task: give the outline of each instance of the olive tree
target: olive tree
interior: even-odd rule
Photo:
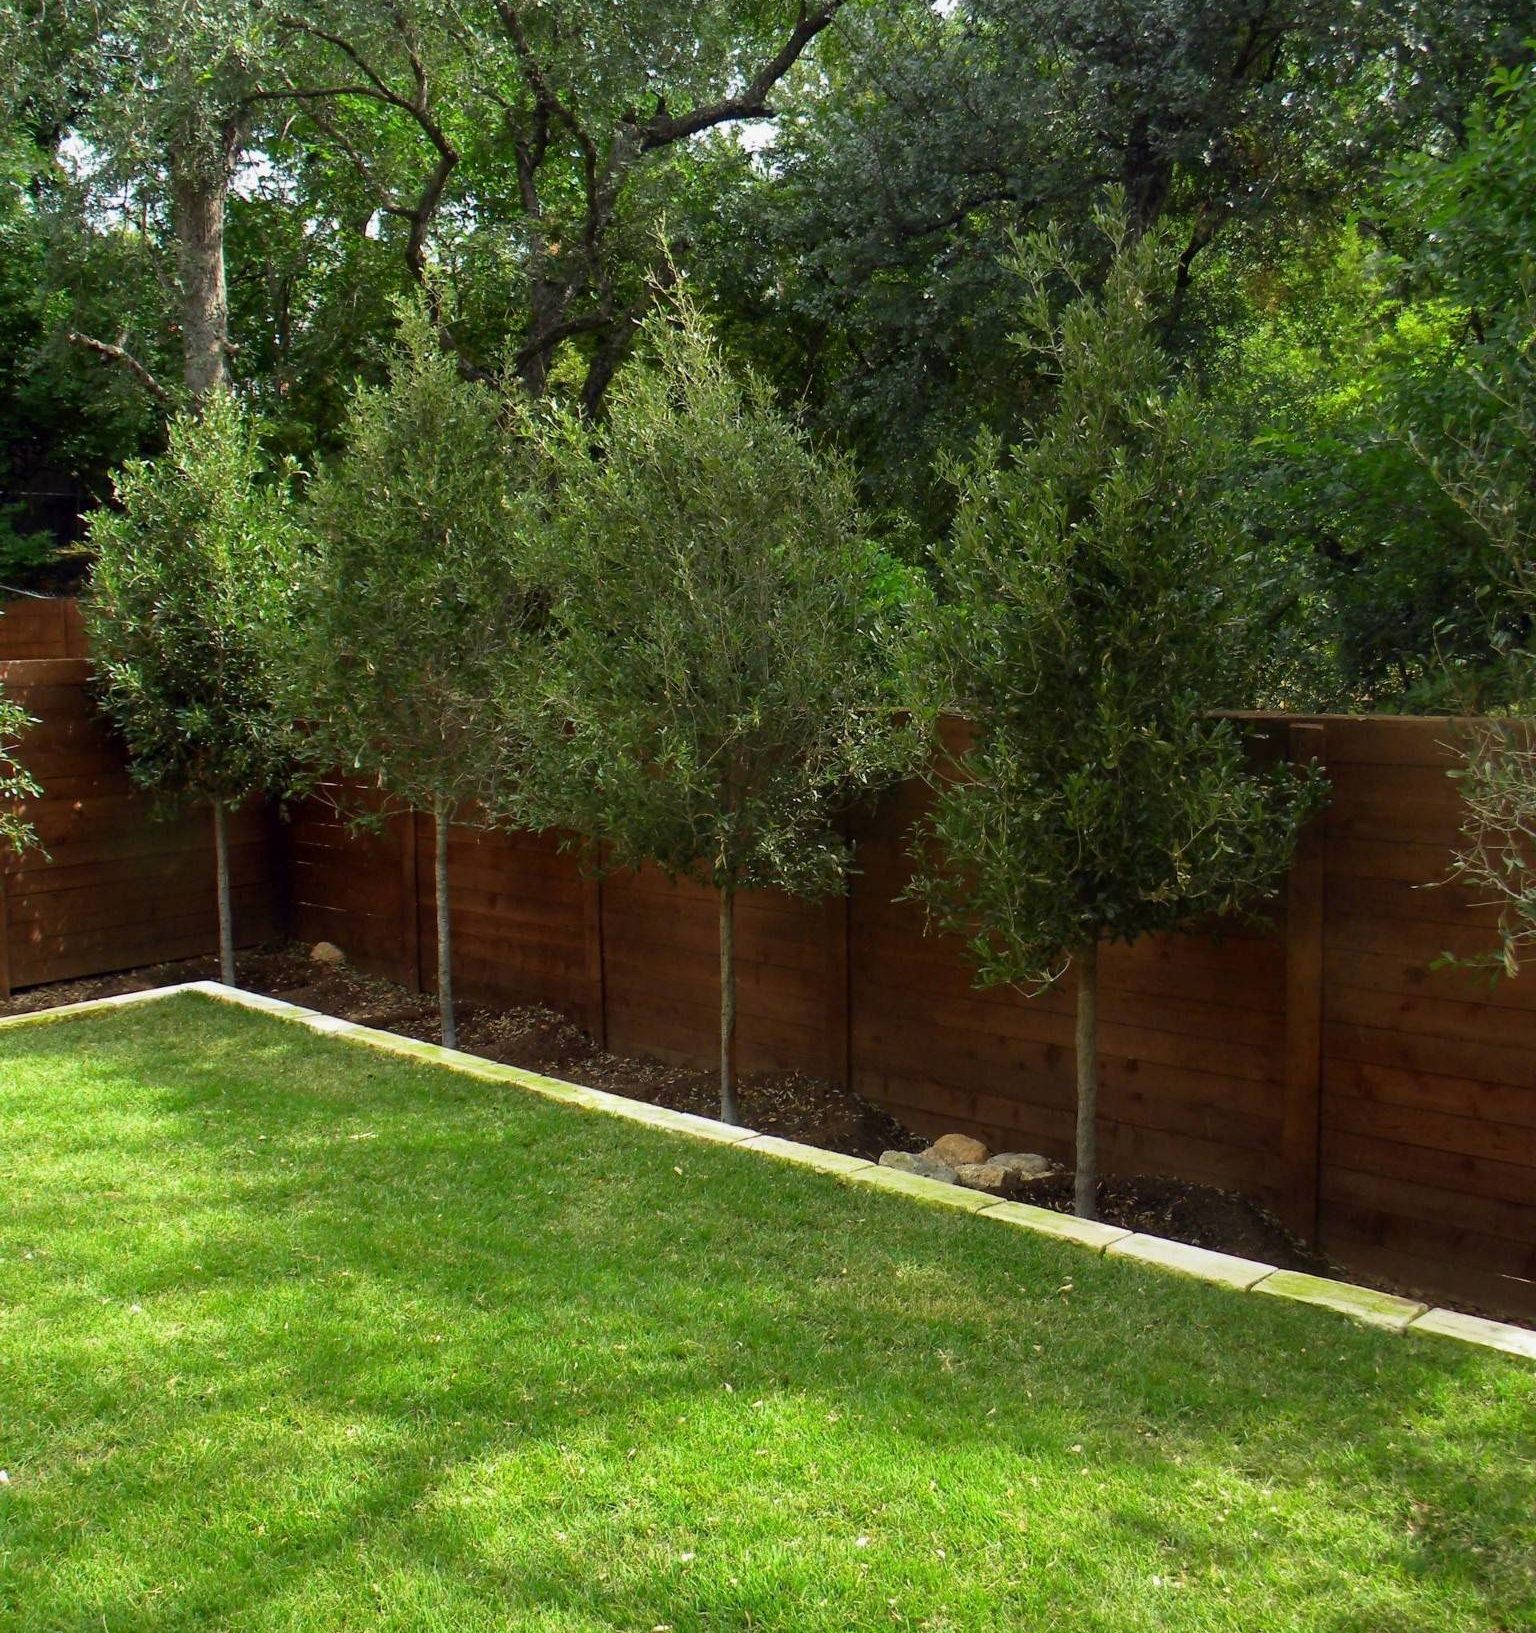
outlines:
[[[227,393],[215,391],[202,405],[200,418],[182,414],[171,421],[166,454],[153,462],[133,461],[116,478],[116,506],[93,513],[89,537],[95,561],[85,607],[103,704],[127,743],[134,779],[172,804],[201,803],[211,808],[215,838],[221,978],[232,983],[235,973],[227,826],[229,808],[256,793],[284,785],[294,744],[280,676],[296,600],[301,545],[289,468],[270,466],[261,449],[258,426]]]
[[[454,817],[514,779],[519,756],[507,737],[516,725],[508,677],[533,630],[535,606],[518,565],[513,505],[515,461],[494,389],[465,378],[440,345],[424,309],[406,305],[386,384],[358,392],[349,411],[346,452],[312,484],[309,516],[314,542],[299,652],[297,709],[309,722],[309,754],[372,779],[385,794],[436,818],[435,881],[439,994],[443,1042],[455,1043],[447,834]]]
[[[1091,293],[1054,238],[1033,239],[1022,253],[1030,290],[1026,344],[1054,378],[1054,397],[1029,440],[1011,450],[985,441],[959,475],[959,508],[951,531],[935,552],[938,593],[930,635],[938,677],[975,732],[918,830],[915,891],[940,926],[965,933],[979,984],[1047,988],[1072,968],[1076,976],[1076,1211],[1096,1213],[1097,992],[1100,945],[1190,925],[1209,914],[1252,910],[1275,885],[1315,797],[1312,779],[1252,768],[1239,727],[1212,711],[1245,703],[1245,675],[1257,655],[1241,549],[1218,504],[1221,451],[1192,390],[1169,379],[1148,295],[1158,268],[1160,234],[1133,239],[1116,213],[1099,217],[1113,259],[1099,293]]]
[[[845,465],[814,453],[771,403],[764,383],[733,377],[694,307],[683,297],[647,322],[640,359],[615,382],[608,419],[595,431],[572,414],[543,420],[537,433],[550,491],[546,540],[552,635],[541,732],[523,809],[527,821],[570,831],[599,846],[609,866],[655,862],[671,876],[690,876],[710,886],[718,898],[720,974],[720,1106],[725,1120],[736,1121],[734,905],[742,889],[773,887],[810,898],[841,888],[849,861],[836,821],[850,800],[911,768],[922,736],[902,705],[895,655],[905,579],[870,542]]]
[[[0,692],[0,846],[7,847],[19,854],[36,842],[36,837],[25,817],[21,802],[40,793],[38,784],[15,758],[19,740],[27,728],[35,723],[21,706]]]

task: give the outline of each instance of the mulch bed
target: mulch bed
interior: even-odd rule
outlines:
[[[551,1009],[534,1005],[503,1009],[466,1003],[460,1006],[458,1044],[462,1050],[507,1064],[677,1109],[714,1116],[719,1104],[715,1072],[671,1064],[648,1056],[621,1056],[601,1051],[581,1028]],[[1296,1239],[1278,1220],[1243,1195],[1156,1176],[1117,1176],[1100,1183],[1100,1217],[1111,1224],[1298,1270],[1326,1274],[1337,1273],[1325,1256]],[[929,1142],[856,1093],[800,1073],[747,1074],[737,1086],[742,1122],[760,1131],[871,1159],[887,1149],[919,1150]],[[241,953],[238,979],[250,990],[282,998],[341,1018],[433,1042],[441,1041],[435,999],[336,965],[316,964],[304,947],[287,945]],[[0,1003],[0,1014],[12,1014],[183,981],[218,977],[216,959],[201,959],[28,990]],[[1064,1172],[1018,1187],[1018,1199],[1070,1212],[1072,1177]]]
[[[1324,1254],[1297,1239],[1279,1220],[1242,1194],[1157,1176],[1114,1177],[1099,1182],[1099,1218],[1113,1225],[1263,1262],[1284,1269],[1326,1275],[1338,1273]],[[1064,1212],[1073,1211],[1073,1175],[1066,1172],[1022,1185],[1017,1192],[1019,1199]]]

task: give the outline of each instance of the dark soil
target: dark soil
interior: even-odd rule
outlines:
[[[1098,1191],[1099,1216],[1105,1223],[1251,1259],[1286,1269],[1331,1276],[1336,1271],[1326,1256],[1296,1238],[1279,1220],[1242,1194],[1156,1176],[1101,1179]],[[1024,1184],[1018,1188],[1018,1199],[1063,1212],[1073,1211],[1073,1175],[1064,1173]]]
[[[582,1028],[542,1005],[500,1009],[466,1003],[459,1007],[458,1046],[475,1055],[673,1108],[712,1116],[719,1106],[716,1074],[646,1056],[618,1056],[599,1049]],[[1291,1234],[1278,1220],[1241,1194],[1154,1176],[1108,1178],[1100,1184],[1099,1216],[1108,1223],[1297,1270],[1332,1275],[1338,1268]],[[856,1093],[797,1073],[749,1074],[737,1086],[742,1122],[760,1131],[875,1160],[886,1149],[920,1150],[929,1142]],[[436,1000],[340,966],[317,964],[306,948],[289,945],[241,953],[238,975],[242,986],[350,1020],[432,1042],[441,1041]],[[189,980],[217,978],[217,962],[211,958],[151,967],[116,975],[34,988],[0,1003],[0,1014],[13,1014]],[[1067,1213],[1072,1207],[1072,1175],[1063,1172],[1018,1187],[1017,1198]],[[1373,1280],[1386,1291],[1411,1291]]]
[[[485,1058],[676,1109],[712,1116],[718,1114],[718,1077],[712,1070],[673,1064],[648,1056],[618,1056],[599,1049],[586,1032],[553,1009],[535,1005],[504,1009],[461,1002],[457,1011],[458,1048]],[[305,947],[289,945],[240,953],[237,974],[242,987],[362,1024],[435,1043],[441,1038],[437,999],[339,966],[316,964]],[[799,1073],[746,1074],[737,1085],[742,1123],[760,1131],[872,1159],[888,1148],[918,1150],[928,1142],[855,1093]],[[218,979],[217,959],[205,958],[31,989],[0,1003],[0,1014],[20,1013],[191,980]]]

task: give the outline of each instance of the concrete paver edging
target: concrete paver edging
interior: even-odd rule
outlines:
[[[1536,1330],[1443,1309],[1343,1282],[1296,1272],[1019,1203],[998,1201],[986,1193],[875,1165],[861,1159],[556,1079],[333,1017],[294,1004],[209,981],[196,981],[0,1018],[0,1032],[192,993],[280,1017],[318,1032],[491,1081],[513,1084],[573,1107],[602,1112],[670,1132],[729,1145],[831,1174],[844,1182],[901,1195],[1077,1244],[1106,1257],[1125,1259],[1226,1287],[1311,1304],[1393,1332],[1447,1338],[1536,1361]]]
[[[1278,1273],[1275,1266],[1143,1233],[1133,1233],[1109,1244],[1105,1250],[1107,1256],[1132,1259],[1242,1291],[1250,1290],[1268,1277]]]

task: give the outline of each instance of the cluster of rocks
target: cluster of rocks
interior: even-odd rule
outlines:
[[[922,1152],[887,1150],[880,1156],[879,1165],[1006,1197],[1032,1182],[1059,1172],[1061,1166],[1040,1154],[1023,1152],[990,1153],[981,1141],[960,1133],[945,1134]]]

